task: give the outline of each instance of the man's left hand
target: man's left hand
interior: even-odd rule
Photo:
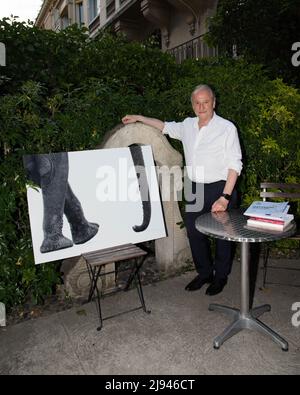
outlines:
[[[211,212],[219,212],[226,211],[229,201],[223,197],[220,197],[218,200],[213,203],[211,210]]]

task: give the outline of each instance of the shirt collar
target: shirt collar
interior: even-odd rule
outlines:
[[[199,131],[199,117],[196,117],[194,120],[194,127],[198,129]],[[206,126],[207,127],[215,120],[217,116],[214,110],[212,118],[210,120]]]

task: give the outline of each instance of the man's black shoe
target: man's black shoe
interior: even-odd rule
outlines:
[[[200,289],[203,285],[207,283],[211,283],[213,280],[213,275],[210,276],[205,278],[200,277],[200,275],[197,275],[185,288],[185,290],[190,291],[194,291]]]
[[[210,296],[213,296],[218,294],[222,291],[224,287],[227,283],[227,279],[217,279],[215,278],[211,284],[209,286],[206,291],[206,294]]]

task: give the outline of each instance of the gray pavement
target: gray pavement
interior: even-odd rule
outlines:
[[[230,322],[228,317],[220,313],[208,311],[209,302],[219,303],[239,308],[240,292],[240,264],[236,260],[228,284],[221,294],[211,297],[205,295],[205,288],[195,292],[185,292],[184,287],[196,274],[191,272],[156,283],[145,286],[144,291],[147,308],[151,309],[151,314],[146,314],[140,310],[104,321],[102,332],[95,331],[98,324],[95,303],[90,303],[62,312],[17,324],[0,329],[0,374],[21,375],[41,374],[118,375],[152,375],[169,374],[173,375],[232,374],[300,374],[300,326],[296,327],[292,325],[292,304],[300,301],[300,288],[272,285],[262,291],[257,287],[254,300],[254,306],[267,303],[271,304],[272,310],[259,318],[276,331],[289,342],[289,352],[283,352],[280,347],[271,340],[260,333],[244,330],[224,343],[220,350],[213,350],[213,338],[220,334]],[[136,289],[125,293],[119,293],[103,300],[102,304],[105,316],[124,309],[137,306],[138,300]],[[294,281],[300,282],[300,273],[277,270],[275,280]],[[261,275],[259,271],[258,286],[261,282]]]

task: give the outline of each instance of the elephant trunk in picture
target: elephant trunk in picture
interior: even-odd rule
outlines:
[[[149,190],[149,186],[147,178],[144,160],[142,150],[142,146],[134,145],[129,147],[135,168],[138,180],[140,195],[141,195],[143,214],[143,220],[141,225],[136,225],[132,227],[135,232],[141,232],[145,230],[149,225],[151,217],[151,204]]]

